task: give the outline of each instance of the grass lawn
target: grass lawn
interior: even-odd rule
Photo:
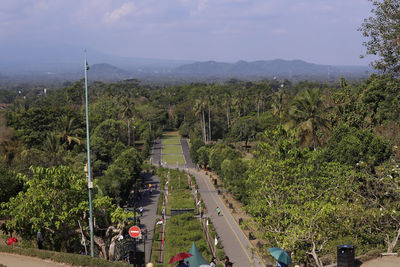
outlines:
[[[185,163],[183,155],[162,155],[162,160],[163,162],[167,162],[168,165],[176,165],[178,161],[178,164],[185,164]]]
[[[181,154],[183,153],[180,145],[178,146],[173,145],[169,145],[167,146],[163,146],[162,149],[162,154]]]
[[[177,131],[173,132],[164,132],[162,138],[162,139],[167,138],[173,138],[177,139],[180,138],[179,132]]]
[[[167,215],[171,215],[171,209],[188,209],[192,208],[195,209],[194,198],[193,200],[193,195],[191,194],[189,189],[179,189],[177,190],[175,189],[171,191],[171,192],[168,199],[167,211]],[[182,179],[181,183],[187,183],[185,182],[187,181]]]
[[[174,138],[169,138],[165,139],[162,139],[162,145],[180,145],[180,139]]]
[[[169,262],[170,258],[180,252],[189,252],[193,241],[195,241],[197,247],[203,256],[207,261],[211,258],[211,254],[208,247],[204,233],[203,233],[200,221],[191,214],[184,214],[171,217],[168,221],[166,227],[165,250],[165,262]],[[176,266],[177,262],[176,264],[166,266]]]

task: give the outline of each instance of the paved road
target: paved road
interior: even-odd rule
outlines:
[[[196,165],[190,160],[191,166],[190,171],[195,177],[199,188],[199,192],[207,208],[208,212],[205,216],[210,217],[219,236],[226,254],[234,264],[236,266],[265,266],[260,260],[257,255],[253,255],[251,251],[252,246],[230,213],[230,212],[225,206],[207,176],[205,176],[202,172],[195,169]],[[189,147],[186,139],[181,139],[182,150],[186,159],[190,159]],[[216,206],[219,206],[222,212],[223,216],[218,216],[216,210]]]
[[[16,254],[2,253],[0,253],[0,263],[7,266],[8,267],[27,267],[25,266],[34,267],[68,267],[72,265],[65,264],[61,263],[57,263],[49,260],[44,260],[37,258],[24,256]]]
[[[153,239],[155,222],[157,218],[157,210],[159,198],[160,180],[157,176],[145,173],[144,175],[146,184],[152,183],[152,189],[157,184],[157,190],[153,190],[151,194],[147,194],[142,201],[141,205],[144,209],[143,216],[139,217],[141,222],[140,227],[142,229],[146,228],[148,232],[146,243],[142,242],[138,245],[139,250],[143,251],[145,245],[145,261],[146,263],[150,262],[152,243]]]
[[[197,166],[192,161],[190,155],[189,145],[188,144],[187,139],[180,139],[180,141],[186,164],[186,167],[191,168],[196,168]]]
[[[161,144],[161,140],[157,139],[159,140],[155,140],[153,144],[152,153],[150,160],[153,165],[159,166],[161,162],[161,149],[162,151]]]
[[[259,259],[257,255],[253,255],[251,251],[253,247],[246,237],[229,211],[225,206],[209,180],[209,178],[197,170],[191,169],[189,172],[195,176],[199,188],[199,192],[207,208],[208,212],[205,216],[210,217],[219,236],[226,254],[235,265],[236,266],[265,266]],[[218,216],[216,210],[216,206],[220,207],[222,216]]]

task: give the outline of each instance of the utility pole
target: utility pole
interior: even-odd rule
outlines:
[[[89,212],[90,216],[89,220],[90,234],[91,256],[92,257],[94,257],[94,227],[93,216],[92,199],[92,195],[93,183],[91,180],[91,171],[90,150],[90,142],[89,127],[88,106],[88,85],[87,72],[89,68],[87,61],[86,50],[85,48],[85,59],[84,63],[85,75],[85,91],[86,113],[86,119],[87,141],[87,169],[88,183],[89,205]]]

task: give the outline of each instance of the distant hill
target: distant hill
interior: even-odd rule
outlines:
[[[207,76],[211,75],[216,76],[237,76],[241,77],[248,76],[260,76],[264,77],[283,76],[286,78],[290,78],[294,76],[326,76],[330,75],[335,76],[343,75],[366,76],[369,71],[371,71],[369,67],[347,66],[339,66],[321,65],[310,63],[300,60],[290,60],[274,59],[276,60],[247,62],[245,61],[239,61],[235,63],[226,63],[213,61],[197,62],[180,66],[174,69],[173,72],[178,74],[187,75]]]
[[[243,61],[232,63],[212,61],[198,62],[187,60],[175,60],[134,58],[105,54],[89,47],[87,55],[90,66],[89,79],[107,81],[134,78],[150,83],[166,83],[202,81],[213,82],[218,82],[235,78],[247,80],[258,80],[277,76],[278,79],[290,79],[294,81],[306,80],[336,81],[342,76],[351,79],[361,79],[367,77],[372,70],[365,66],[340,66],[320,65],[298,60],[284,60],[280,59],[255,61],[251,62]],[[68,80],[72,81],[83,78],[84,60],[84,48],[80,46],[59,45],[61,46],[25,43],[15,44],[8,44],[0,42],[0,80],[2,84],[17,82],[28,82],[32,81],[43,82],[53,81],[58,83]]]
[[[110,64],[102,63],[98,64],[91,65],[88,74],[88,78],[91,80],[107,81],[114,80],[122,80],[134,78],[133,75],[128,72]]]

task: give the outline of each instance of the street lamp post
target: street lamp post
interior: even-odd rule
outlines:
[[[86,48],[85,50],[85,60],[84,64],[85,74],[85,91],[86,113],[86,119],[87,141],[87,169],[88,183],[89,205],[90,223],[89,221],[90,233],[91,257],[94,257],[94,234],[93,230],[94,226],[93,219],[92,196],[93,183],[91,180],[91,171],[90,150],[90,142],[89,127],[88,106],[88,85],[87,72],[89,68],[87,61],[86,52]]]

